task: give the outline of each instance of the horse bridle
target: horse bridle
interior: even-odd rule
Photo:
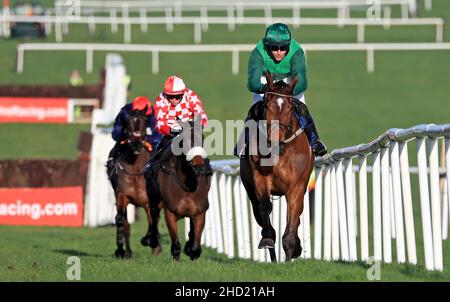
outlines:
[[[282,123],[279,123],[279,127],[283,129],[287,133],[292,133],[292,135],[288,138],[281,141],[282,144],[286,144],[290,142],[300,135],[304,130],[303,128],[299,127],[299,129],[295,131],[292,128],[292,119],[295,115],[291,113],[289,121],[289,126],[286,125]],[[264,116],[267,109],[267,104],[266,99],[267,101],[266,95],[270,94],[274,95],[293,99],[294,97],[293,95],[289,95],[270,91],[266,91],[268,92],[265,92],[263,100],[264,100]]]

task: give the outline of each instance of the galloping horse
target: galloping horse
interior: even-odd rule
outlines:
[[[152,217],[147,194],[143,170],[146,163],[150,156],[150,152],[145,148],[143,148],[145,136],[145,115],[147,108],[141,110],[131,110],[127,111],[129,120],[127,129],[126,129],[129,139],[120,146],[120,154],[114,168],[114,173],[109,177],[115,193],[117,213],[115,219],[117,230],[117,235],[116,240],[117,248],[115,252],[115,256],[121,258],[127,258],[131,257],[132,253],[130,245],[130,225],[127,220],[127,207],[130,203],[138,207],[143,207],[146,212],[149,226],[147,235],[141,239],[141,243],[145,246],[150,246],[150,234],[152,230],[155,233]],[[152,246],[152,253],[157,256],[161,251],[160,245]],[[125,242],[125,251],[123,246]]]
[[[180,260],[181,246],[177,236],[177,221],[184,217],[190,217],[190,225],[189,238],[184,247],[184,251],[193,260],[199,258],[201,253],[201,236],[204,228],[206,212],[209,206],[208,195],[211,180],[212,170],[206,157],[206,151],[202,148],[203,140],[199,119],[184,126],[182,133],[174,137],[172,141],[162,140],[161,144],[165,143],[161,150],[161,156],[149,167],[150,174],[147,180],[147,189],[153,213],[153,208],[161,207],[161,202],[164,208],[165,217],[171,239],[171,254],[175,260]],[[178,155],[173,154],[174,143],[182,147],[184,152]]]
[[[270,73],[266,73],[268,89],[262,101],[264,116],[267,121],[267,136],[259,135],[259,139],[271,140],[272,147],[278,147],[279,153],[272,165],[261,164],[265,158],[259,150],[240,160],[240,176],[251,202],[255,219],[262,228],[262,238],[259,244],[259,248],[269,248],[272,262],[276,262],[275,248],[276,234],[271,224],[269,216],[272,210],[271,195],[286,196],[287,202],[287,223],[283,238],[283,246],[286,256],[286,261],[300,257],[302,250],[300,240],[297,234],[300,223],[300,216],[303,210],[304,195],[307,189],[308,181],[313,168],[314,157],[306,135],[302,130],[293,110],[293,90],[298,80],[296,75],[288,85],[282,81],[273,83]],[[250,148],[256,148],[259,133],[250,133],[249,140]]]

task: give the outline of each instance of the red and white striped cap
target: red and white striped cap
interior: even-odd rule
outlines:
[[[164,93],[170,95],[172,95],[181,94],[185,92],[186,88],[184,81],[179,77],[175,76],[169,76],[165,82],[164,87]]]

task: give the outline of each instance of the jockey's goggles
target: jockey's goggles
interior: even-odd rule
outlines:
[[[270,52],[271,51],[287,51],[289,47],[289,45],[284,45],[280,46],[274,45],[269,45]]]
[[[168,100],[173,99],[180,100],[182,99],[184,94],[179,94],[173,95],[165,94],[165,96]]]

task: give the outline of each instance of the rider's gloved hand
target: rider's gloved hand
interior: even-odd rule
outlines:
[[[153,149],[152,145],[148,142],[146,141],[145,140],[143,144],[144,146],[148,151],[149,152],[151,152]]]

